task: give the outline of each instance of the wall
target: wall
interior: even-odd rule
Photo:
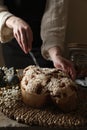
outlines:
[[[69,0],[69,4],[68,23],[66,34],[66,42],[85,42],[86,44],[87,40],[87,0]]]

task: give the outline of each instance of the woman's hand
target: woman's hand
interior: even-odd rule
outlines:
[[[54,48],[49,49],[49,54],[53,62],[54,66],[54,67],[58,68],[62,70],[68,74],[70,75],[73,80],[76,78],[76,72],[74,67],[71,61],[68,60],[61,56],[60,51],[59,52],[58,48],[54,47]]]
[[[55,67],[60,69],[69,74],[73,80],[75,79],[76,75],[76,73],[73,65],[70,61],[66,59],[61,56],[56,56],[54,60],[53,58],[53,62]]]
[[[15,16],[12,16],[6,20],[6,26],[13,29],[13,34],[16,39],[18,43],[22,49],[26,54],[30,51],[32,47],[33,35],[32,31],[29,25],[23,20],[22,19]]]

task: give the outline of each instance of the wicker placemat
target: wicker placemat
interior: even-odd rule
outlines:
[[[40,109],[32,108],[28,106],[27,106],[22,102],[21,95],[20,87],[18,85],[10,88],[1,88],[0,95],[0,108],[1,112],[2,112],[8,117],[22,123],[29,125],[35,125],[47,127],[62,127],[66,128],[66,127],[70,128],[77,127],[81,127],[86,126],[87,122],[87,99],[86,95],[87,95],[86,93],[83,93],[87,91],[84,90],[84,92],[83,91],[79,91],[79,99],[80,103],[78,105],[78,109],[75,111],[68,113],[64,113],[60,111],[56,107],[52,105],[48,106],[46,106]],[[85,97],[85,102],[83,102],[83,100]]]

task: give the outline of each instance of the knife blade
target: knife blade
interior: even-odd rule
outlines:
[[[39,63],[38,63],[36,58],[32,52],[30,50],[29,54],[33,60],[34,64],[38,67],[40,68]]]

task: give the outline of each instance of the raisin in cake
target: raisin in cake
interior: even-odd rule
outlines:
[[[56,104],[61,110],[66,111],[70,111],[76,108],[77,104],[77,92],[76,85],[68,75],[60,70],[55,68],[40,68],[33,65],[32,67],[32,65],[27,67],[23,70],[23,77],[21,81],[21,85],[22,95],[24,103],[25,103],[31,106],[36,107],[40,107],[44,105],[47,101],[48,99],[46,98],[51,97],[52,100],[54,104]]]
[[[23,73],[23,77],[21,81],[21,85],[22,95],[24,103],[25,103],[30,106],[35,107],[41,107],[46,103],[48,96],[49,98],[49,93],[47,88],[46,86],[49,79],[47,74],[47,76],[43,73],[42,69],[37,68],[39,67],[33,66],[28,66],[28,67],[24,69]]]

